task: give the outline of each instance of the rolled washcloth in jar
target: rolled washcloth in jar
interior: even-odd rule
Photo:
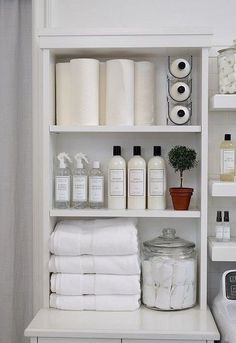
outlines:
[[[137,254],[139,251],[137,231],[136,226],[137,220],[133,219],[119,218],[113,219],[81,220],[67,220],[61,221],[56,225],[55,229],[51,235],[49,244],[51,252],[56,255],[75,256],[87,254],[90,255],[124,255]]]
[[[80,295],[91,294],[100,295],[123,294],[127,295],[132,294],[140,294],[140,279],[139,275],[114,275],[92,274],[52,274],[51,279],[51,291],[57,294],[66,295]]]

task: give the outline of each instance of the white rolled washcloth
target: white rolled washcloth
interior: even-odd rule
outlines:
[[[51,291],[63,295],[81,295],[90,294],[101,295],[122,294],[126,295],[133,294],[140,294],[140,277],[137,275],[125,275],[85,274],[62,274],[52,274],[51,279]]]
[[[129,275],[140,275],[140,264],[139,257],[136,253],[135,255],[113,256],[95,256],[91,255],[71,256],[58,256],[52,255],[49,262],[49,272],[59,273],[82,274],[90,273],[95,274],[106,274]]]
[[[56,226],[50,238],[50,250],[54,255],[74,256],[87,254],[90,255],[124,255],[137,254],[139,250],[137,232],[135,219],[117,218],[113,219],[81,220],[68,220],[60,221]]]
[[[50,307],[52,307],[63,310],[86,310],[109,311],[134,311],[138,309],[140,305],[140,296],[138,295],[93,295],[73,296],[69,296],[57,295],[53,292],[50,296]]]

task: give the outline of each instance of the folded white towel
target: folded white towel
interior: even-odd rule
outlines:
[[[138,309],[140,305],[140,299],[139,295],[101,295],[97,296],[93,295],[73,296],[67,296],[57,295],[52,293],[50,296],[50,307],[52,307],[63,310],[86,310],[109,311],[134,311]]]
[[[136,255],[112,256],[95,256],[91,255],[73,256],[58,256],[52,255],[49,262],[49,271],[55,273],[59,272],[60,273],[83,274],[89,273],[100,274],[108,274],[131,275],[140,275],[140,266],[139,257],[136,253]]]
[[[71,256],[87,254],[92,255],[121,255],[138,254],[138,241],[136,225],[136,220],[123,218],[117,218],[115,219],[80,220],[67,220],[59,222],[56,227],[50,238],[50,251],[56,255],[66,255]]]
[[[138,275],[116,275],[82,274],[52,274],[51,279],[51,291],[63,295],[81,295],[90,294],[101,295],[122,294],[126,295],[133,294],[140,294],[140,279]]]

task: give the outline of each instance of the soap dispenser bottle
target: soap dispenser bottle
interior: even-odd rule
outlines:
[[[224,211],[224,219],[223,234],[223,240],[226,241],[230,240],[230,226],[229,215],[229,211]]]
[[[154,157],[151,158],[148,163],[148,200],[147,198],[148,204],[148,209],[155,210],[164,210],[166,207],[166,171],[165,162],[161,154],[161,146],[153,146],[153,153]]]
[[[216,222],[215,230],[215,234],[216,240],[221,241],[223,240],[223,235],[224,229],[222,221],[222,213],[221,211],[217,211]]]
[[[76,166],[73,172],[72,189],[72,205],[73,207],[78,209],[85,208],[87,205],[88,182],[88,174],[86,168],[84,167],[84,163],[88,163],[89,162],[85,154],[81,153],[77,153],[74,157],[76,162]]]
[[[231,139],[231,134],[225,134],[225,138],[223,142],[221,143],[220,148],[220,180],[223,181],[234,181],[235,158],[235,147]]]
[[[90,171],[89,178],[89,202],[90,208],[97,209],[103,208],[104,206],[104,175],[100,167],[100,162],[98,161],[94,161],[92,170]]]
[[[126,209],[126,162],[121,155],[121,146],[113,146],[113,156],[109,162],[108,171],[108,209]]]
[[[129,160],[128,165],[128,209],[137,209],[141,210],[146,208],[146,164],[145,160],[141,156],[141,146],[133,146],[133,157]]]
[[[70,198],[71,178],[71,173],[70,169],[67,164],[67,161],[71,163],[72,163],[72,161],[67,153],[63,152],[58,154],[57,158],[59,161],[59,165],[55,172],[55,207],[61,209],[65,209],[70,207]]]

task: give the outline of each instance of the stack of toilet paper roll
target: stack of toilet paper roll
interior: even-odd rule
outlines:
[[[232,94],[236,93],[236,54],[231,54],[233,55],[219,57],[219,89],[220,93],[225,94],[227,93]]]
[[[73,59],[69,62],[56,64],[56,109],[57,125],[111,125],[115,126],[128,125],[154,125],[154,104],[155,82],[155,72],[153,63],[146,61],[136,62],[126,59],[116,59],[105,62],[100,62],[95,59],[89,59],[82,58],[78,59]]]

